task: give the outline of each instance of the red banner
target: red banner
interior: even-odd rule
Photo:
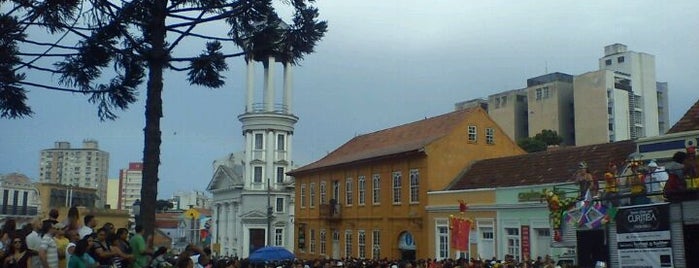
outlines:
[[[530,230],[529,226],[525,225],[521,226],[521,251],[522,257],[521,255],[522,260],[527,260],[531,258],[530,253],[531,246],[530,243]]]
[[[471,221],[463,218],[451,217],[450,222],[452,248],[455,250],[465,251],[468,250],[469,242],[469,237],[471,226]]]

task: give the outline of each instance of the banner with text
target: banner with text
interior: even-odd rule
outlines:
[[[621,268],[650,268],[673,267],[671,242],[669,204],[661,204],[659,205],[644,205],[619,208],[616,216],[617,232],[617,244],[619,259],[619,264]]]

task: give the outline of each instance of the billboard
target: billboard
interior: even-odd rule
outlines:
[[[671,241],[669,204],[654,204],[652,205],[644,205],[619,208],[616,218],[617,232],[617,244],[619,259],[619,265],[623,268],[648,268],[673,267]]]

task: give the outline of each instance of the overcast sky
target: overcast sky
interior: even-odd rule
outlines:
[[[575,75],[596,70],[605,45],[622,42],[631,50],[656,55],[656,80],[669,82],[670,120],[673,125],[699,97],[695,80],[699,75],[699,34],[699,1],[482,1],[326,0],[317,2],[322,18],[329,22],[329,30],[315,51],[294,69],[293,112],[299,117],[293,141],[295,164],[302,165],[317,160],[354,136],[450,112],[456,102],[487,96],[497,92],[525,87],[526,79],[550,72],[561,72]],[[181,73],[165,73],[163,137],[160,173],[159,198],[167,198],[177,191],[204,190],[213,175],[211,161],[242,150],[241,124],[236,118],[244,109],[244,66],[241,58],[231,59],[225,88],[213,90],[186,85]],[[69,141],[75,149],[81,147],[83,139],[98,139],[100,149],[110,153],[110,178],[118,178],[118,170],[142,159],[144,116],[144,97],[130,109],[120,113],[117,121],[99,122],[94,105],[89,104],[84,96],[30,88],[29,103],[36,113],[32,118],[17,120],[0,119],[0,174],[19,172],[37,180],[40,150],[52,148],[55,141]],[[184,51],[200,51],[202,47],[193,47]]]

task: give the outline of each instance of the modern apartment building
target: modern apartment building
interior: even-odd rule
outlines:
[[[563,139],[563,145],[586,145],[604,143],[658,135],[667,131],[669,126],[668,83],[655,81],[655,60],[653,55],[630,51],[622,44],[613,44],[605,47],[605,55],[599,59],[599,70],[589,72],[574,76],[562,73],[552,73],[528,79],[526,88],[501,92],[488,96],[487,109],[490,117],[497,122],[506,134],[515,140],[533,136],[546,129],[555,130]],[[479,104],[478,99],[455,104],[456,110]]]
[[[106,202],[107,194],[107,185],[109,166],[109,153],[99,149],[97,140],[83,140],[83,148],[71,148],[71,144],[66,141],[55,142],[54,148],[42,150],[40,154],[39,169],[39,181],[45,183],[51,183],[88,188],[92,188],[97,190],[98,198],[95,205],[102,208]]]
[[[203,191],[179,191],[173,194],[172,193],[171,201],[173,205],[173,209],[178,210],[186,210],[190,208],[209,208],[209,199]]]
[[[141,199],[141,192],[143,173],[143,163],[139,162],[130,162],[127,169],[121,169],[119,173],[119,193],[117,209],[132,211],[132,207],[135,201]]]

